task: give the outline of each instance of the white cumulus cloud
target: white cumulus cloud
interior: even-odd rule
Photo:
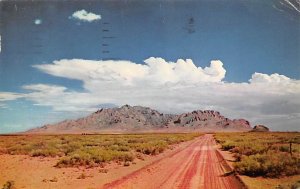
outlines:
[[[0,102],[3,101],[9,101],[19,99],[17,98],[21,98],[25,95],[21,94],[8,92],[0,92]]]
[[[34,22],[34,24],[38,25],[42,24],[42,20],[40,19],[35,19]]]
[[[91,91],[96,90],[98,85],[111,84],[124,85],[126,86],[131,85],[136,86],[140,84],[145,85],[143,84],[158,86],[168,83],[174,83],[183,82],[191,84],[191,83],[208,82],[221,82],[225,75],[226,71],[223,67],[223,63],[218,60],[212,61],[209,67],[202,68],[200,67],[196,67],[192,60],[189,59],[185,60],[180,59],[175,62],[168,62],[161,58],[156,58],[152,57],[146,60],[144,65],[122,60],[118,61],[109,60],[105,61],[99,60],[100,61],[76,59],[67,60],[67,59],[56,61],[52,64],[34,65],[35,68],[52,75],[72,79],[82,80],[85,88]]]
[[[101,19],[101,15],[98,15],[91,12],[87,12],[87,11],[83,9],[84,10],[79,10],[73,13],[72,16],[69,17],[77,20],[88,22],[91,22],[96,21]]]
[[[50,64],[33,65],[41,71],[53,76],[82,81],[84,92],[80,92],[69,89],[63,86],[40,84],[34,84],[23,86],[28,92],[24,94],[0,93],[0,101],[2,96],[2,101],[11,100],[22,97],[33,102],[36,105],[52,107],[54,111],[77,112],[87,112],[94,111],[102,104],[112,104],[121,105],[126,104],[147,106],[166,113],[178,113],[200,109],[214,109],[231,118],[245,118],[250,120],[252,124],[265,124],[276,130],[299,130],[298,125],[294,123],[300,122],[300,81],[292,79],[276,73],[271,75],[260,73],[254,73],[249,82],[237,83],[229,83],[225,81],[226,71],[221,60],[215,60],[211,61],[209,66],[205,67],[197,67],[191,59],[184,60],[180,59],[174,62],[167,61],[162,58],[151,57],[145,60],[145,64],[139,64],[129,61],[121,60],[117,61],[111,60],[93,60],[69,59],[57,60]]]
[[[286,77],[287,76],[277,74],[277,73],[269,75],[260,73],[256,73],[256,71],[252,76],[252,77],[249,81],[252,83],[270,83],[274,82],[279,83],[286,83],[290,82],[290,78]]]

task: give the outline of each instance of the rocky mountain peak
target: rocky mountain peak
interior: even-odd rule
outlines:
[[[251,132],[269,132],[269,128],[263,125],[255,125],[253,129],[252,128]]]
[[[124,131],[128,131],[158,130],[170,130],[174,129],[189,130],[224,130],[250,130],[251,128],[249,121],[242,119],[236,119],[232,120],[221,115],[220,112],[212,110],[196,110],[191,112],[175,115],[161,113],[148,107],[124,105],[120,107],[114,108],[100,109],[86,117],[75,120],[68,120],[52,125],[48,125],[31,130],[29,132],[53,132],[94,131],[113,130]]]

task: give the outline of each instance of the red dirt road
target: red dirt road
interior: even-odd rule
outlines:
[[[217,150],[216,143],[212,135],[207,134],[197,139],[185,148],[153,163],[120,179],[104,185],[104,189],[120,188],[125,189],[180,189],[239,189],[243,188],[242,184],[233,175],[225,176],[226,168],[226,164],[223,158]]]

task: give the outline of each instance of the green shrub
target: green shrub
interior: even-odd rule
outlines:
[[[157,141],[159,142],[151,142],[138,145],[135,147],[137,152],[140,152],[147,155],[155,155],[160,153],[164,151],[167,147],[168,146],[166,142],[162,141]]]
[[[239,173],[251,176],[255,176],[262,175],[263,173],[261,166],[261,165],[257,160],[255,156],[243,156],[240,162],[235,163],[234,168],[235,166],[236,171],[240,172]]]
[[[235,162],[235,167],[238,172],[249,176],[258,176],[273,177],[286,176],[300,174],[300,170],[299,168],[300,164],[299,160],[295,157],[292,157],[285,153],[281,153],[269,152],[270,153],[252,155],[248,156],[242,156],[241,161],[236,163]]]
[[[285,152],[289,152],[290,150],[289,146],[285,145],[284,146],[280,146],[279,149],[280,151]]]
[[[30,153],[30,154],[32,157],[41,156],[47,157],[51,156],[52,157],[59,156],[63,155],[58,151],[60,150],[53,148],[47,148],[43,149],[35,149],[37,150],[33,149]]]
[[[2,189],[15,189],[15,188],[14,184],[15,185],[14,181],[10,181],[12,180],[8,181],[3,185]]]
[[[76,178],[79,179],[85,179],[86,177],[87,176],[83,173],[82,173]]]
[[[235,148],[235,145],[231,142],[224,142],[222,145],[222,149],[225,150],[229,150]]]
[[[55,166],[59,167],[88,166],[102,166],[104,162],[114,161],[125,162],[130,162],[134,160],[134,158],[142,154],[151,155],[155,155],[162,152],[166,149],[168,149],[170,145],[189,140],[201,135],[201,134],[196,133],[188,134],[135,134],[113,135],[48,135],[9,136],[4,138],[0,137],[0,153],[17,154],[29,155],[33,157],[39,156],[48,157],[61,157]]]
[[[48,181],[52,182],[58,182],[58,181],[57,177],[54,177]]]
[[[215,134],[215,137],[222,146],[223,150],[228,150],[233,153],[237,161],[234,165],[236,171],[242,174],[250,176],[278,177],[283,176],[295,175],[300,174],[299,168],[300,166],[300,146],[298,143],[300,140],[300,134],[296,132],[292,133],[219,133]],[[292,140],[292,154],[290,154],[290,143]]]
[[[300,187],[300,180],[298,181],[291,186],[291,189],[299,189]]]

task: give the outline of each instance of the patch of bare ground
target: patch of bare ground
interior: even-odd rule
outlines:
[[[59,159],[54,157],[31,157],[27,155],[12,155],[4,154],[0,155],[0,188],[8,181],[13,181],[15,188],[21,189],[47,189],[58,188],[71,189],[78,188],[80,189],[95,188],[130,174],[137,170],[141,169],[143,167],[169,155],[179,150],[183,149],[194,141],[185,142],[178,144],[172,145],[172,149],[168,149],[162,154],[151,156],[142,155],[141,159],[135,159],[134,162],[128,162],[125,166],[124,162],[116,163],[118,162],[106,163],[104,167],[98,167],[88,168],[84,167],[68,168],[57,168],[55,166]]]
[[[273,178],[255,177],[241,176],[241,178],[246,185],[247,185],[249,189],[262,189],[266,188],[267,189],[299,189],[300,187],[300,175],[294,175],[296,176],[292,176],[277,178]]]

